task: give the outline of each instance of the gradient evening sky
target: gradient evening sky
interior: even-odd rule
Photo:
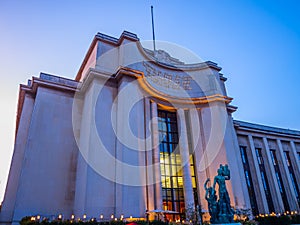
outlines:
[[[234,114],[234,119],[291,129],[300,129],[300,111],[299,92],[300,76],[299,72],[300,48],[300,1],[278,0],[247,0],[243,1],[215,0],[206,1],[202,0],[186,1],[173,0],[155,1],[137,0],[133,1],[75,0],[28,0],[24,1],[8,0],[0,0],[0,64],[1,84],[0,101],[1,105],[0,122],[0,202],[3,196],[13,150],[17,101],[19,84],[24,83],[33,76],[39,76],[39,72],[44,72],[70,78],[74,78],[93,38],[96,33],[100,32],[117,37],[125,30],[136,33],[141,40],[148,40],[152,38],[150,6],[154,6],[156,40],[171,42],[186,47],[204,59],[213,61],[223,68],[224,76],[228,78],[226,83],[228,95],[234,98],[232,104],[239,107]]]

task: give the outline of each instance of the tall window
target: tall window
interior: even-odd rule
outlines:
[[[178,143],[178,135],[177,118],[175,112],[171,112],[159,110],[158,113],[158,123],[160,147],[160,164],[162,185],[163,207],[164,210],[169,210],[178,212],[183,214],[185,209],[184,197],[183,186],[183,179],[181,159],[180,152],[177,147]],[[190,160],[190,168],[192,180],[193,188],[196,189],[196,184],[195,171],[193,158],[191,155]]]
[[[283,184],[282,178],[280,172],[278,162],[276,155],[276,151],[272,149],[270,149],[270,153],[271,157],[275,172],[275,174],[279,188],[283,202],[285,210],[287,211],[291,211],[290,210],[286,194]]]
[[[194,159],[193,155],[190,155],[190,169],[192,181],[193,192],[195,207],[199,204],[198,199],[197,187],[196,180],[195,168]]]
[[[291,160],[289,154],[289,152],[288,151],[284,151],[284,154],[287,166],[288,166],[289,173],[293,187],[298,204],[300,207],[300,203],[299,188],[297,184],[296,185],[296,180],[292,165]]]
[[[160,162],[161,174],[162,186],[163,204],[164,210],[170,210],[184,213],[185,204],[184,206],[183,181],[181,166],[181,159],[179,151],[177,148],[178,142],[178,131],[177,124],[176,113],[163,111],[159,111],[158,114],[159,117],[158,122],[159,131],[160,151]]]
[[[256,200],[255,196],[255,192],[254,192],[252,179],[250,171],[250,168],[247,155],[246,152],[246,147],[244,146],[240,146],[240,151],[243,165],[244,171],[245,176],[248,190],[250,201],[251,206],[253,215],[257,215],[258,213],[258,209]]]
[[[266,197],[268,206],[270,212],[274,212],[274,207],[270,191],[270,189],[266,174],[263,157],[262,156],[262,152],[260,148],[255,148],[256,155],[259,166],[260,171],[261,175],[262,182]]]

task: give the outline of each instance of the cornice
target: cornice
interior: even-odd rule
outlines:
[[[250,133],[254,133],[259,134],[262,136],[270,135],[274,137],[275,136],[285,137],[290,138],[295,138],[300,139],[300,131],[287,129],[280,128],[251,123],[242,121],[234,120],[234,127],[238,134],[246,135]]]
[[[227,110],[230,112],[228,113],[233,113],[239,108],[237,106],[229,105],[227,105]]]
[[[124,39],[126,39],[136,42],[134,41],[139,41],[139,39],[136,34],[133,33],[128,31],[123,31],[120,37],[118,38],[113,37],[105,34],[101,33],[98,32],[95,37],[96,37],[97,40],[111,44],[116,46],[120,46]]]
[[[222,102],[228,105],[232,100],[233,98],[219,94],[209,95],[211,96],[193,97],[181,97],[169,95],[158,90],[152,87],[147,81],[145,77],[143,72],[126,67],[120,67],[114,75],[108,72],[94,69],[89,69],[86,78],[84,79],[79,91],[80,93],[84,93],[87,89],[92,81],[95,79],[103,79],[110,80],[114,82],[118,82],[123,76],[127,76],[135,78],[138,82],[142,90],[149,94],[153,98],[155,98],[164,102],[170,102],[176,104],[187,105],[198,104],[196,105],[203,104],[207,104],[215,102]],[[236,107],[232,106],[227,106],[234,111],[236,110]]]
[[[38,87],[42,87],[59,90],[59,91],[75,93],[75,92],[80,84],[80,83],[75,87],[74,85],[70,85],[63,83],[61,83],[36,77],[32,77],[32,80],[30,80],[28,85],[20,84],[19,89],[19,94],[17,108],[16,125],[15,136],[17,135],[19,124],[20,119],[26,94],[32,95],[34,99],[38,88]],[[57,76],[47,75],[51,77],[55,77]],[[64,78],[63,78],[63,80],[69,80]],[[43,73],[41,73],[42,77]]]
[[[86,54],[78,72],[75,79],[75,80],[79,82],[83,75],[82,73],[85,66],[92,53],[93,50],[99,41],[103,43],[106,43],[116,47],[120,46],[125,39],[136,43],[138,49],[143,56],[148,60],[159,66],[172,70],[187,71],[191,71],[207,69],[212,69],[219,72],[223,69],[217,65],[217,63],[211,61],[207,61],[199,63],[190,64],[178,63],[170,64],[162,62],[158,60],[152,55],[148,51],[152,51],[144,49],[139,40],[136,34],[126,31],[124,31],[119,38],[117,38],[101,33],[97,33],[94,38]],[[220,78],[225,81],[227,78]],[[170,58],[174,59],[173,57]]]
[[[136,34],[127,31],[123,31],[123,32],[119,38],[117,38],[101,33],[98,32],[95,36],[86,54],[78,72],[75,79],[76,81],[80,81],[84,67],[86,64],[95,46],[97,45],[98,41],[104,42],[117,47],[118,46],[120,46],[124,40],[125,39],[135,42],[139,41],[139,39]]]
[[[209,68],[218,71],[218,72],[222,70],[222,68],[217,65],[217,63],[211,61],[207,61],[199,63],[187,64],[182,63],[176,64],[170,64],[162,62],[161,62],[158,60],[152,55],[147,52],[148,51],[144,49],[140,42],[137,42],[137,46],[139,50],[146,59],[151,62],[157,65],[167,69],[181,71],[193,71],[207,69]]]

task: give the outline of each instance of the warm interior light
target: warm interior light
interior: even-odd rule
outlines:
[[[84,214],[83,217],[83,219],[86,219],[86,214]]]
[[[101,219],[103,219],[103,215],[101,213],[100,218]]]
[[[178,177],[178,186],[181,187],[183,186],[183,181],[182,177]]]
[[[75,215],[73,213],[71,216],[72,221],[75,217]]]

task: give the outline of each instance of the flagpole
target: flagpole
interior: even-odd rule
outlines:
[[[154,58],[156,54],[155,53],[156,51],[155,40],[154,25],[153,10],[153,6],[151,6],[151,11],[152,25],[152,29],[153,43],[154,56]]]

